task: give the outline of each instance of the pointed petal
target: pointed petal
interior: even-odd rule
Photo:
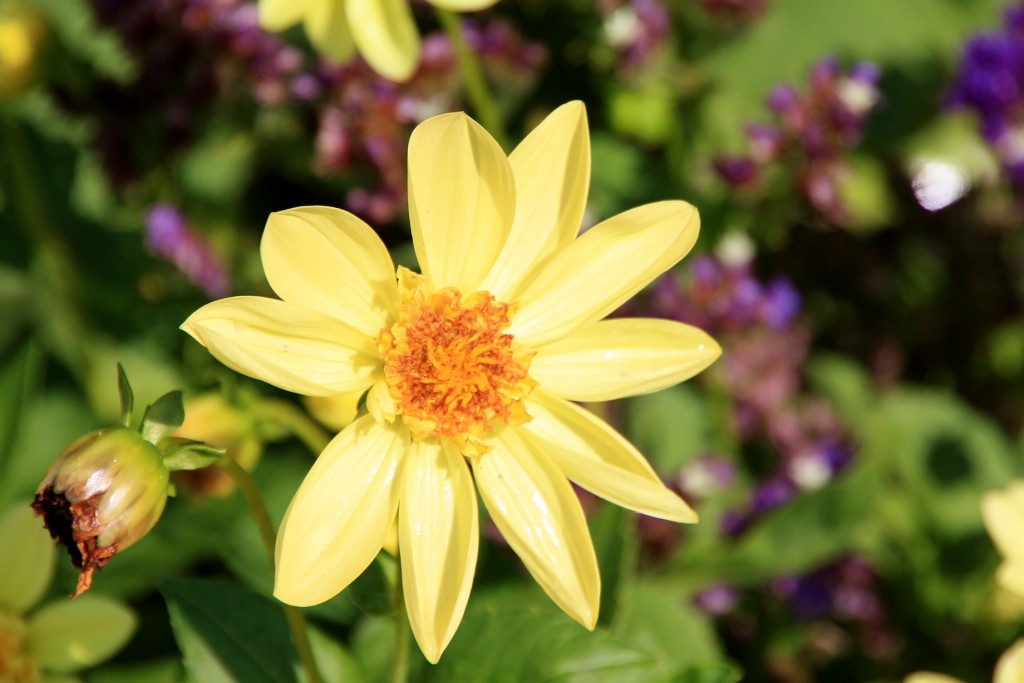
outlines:
[[[432,663],[436,663],[457,629],[469,598],[476,563],[479,537],[476,495],[469,467],[463,456],[453,449],[440,447],[432,440],[412,443],[403,476],[403,492],[399,509],[399,543],[405,599],[411,627],[425,657]]]
[[[320,313],[278,300],[258,297],[232,297],[207,304],[195,312],[180,327],[206,347],[215,358],[234,370],[292,392],[314,396],[325,396],[359,391],[369,386],[381,371],[381,362],[375,351],[372,338],[343,322]]]
[[[590,176],[590,143],[585,107],[581,102],[575,101],[563,105],[554,111],[523,140],[508,157],[515,181],[517,207],[509,237],[497,261],[481,287],[500,300],[511,301],[525,283],[524,279],[535,266],[574,240],[580,228],[586,203]]]
[[[260,26],[270,32],[277,32],[285,30],[299,23],[306,14],[310,4],[310,0],[260,0],[258,4],[258,17]]]
[[[695,327],[669,320],[618,318],[598,322],[577,331],[562,339],[539,347],[530,365],[530,375],[547,392],[573,401],[604,401],[654,392],[688,379],[704,369],[722,353],[720,347],[709,335]]]
[[[1021,535],[1021,530],[1024,525],[1024,481],[1017,481],[1004,489],[985,493],[982,497],[981,508],[984,523],[995,544],[1003,556],[1024,563],[1024,539]]]
[[[1018,639],[1000,658],[997,663],[993,679],[993,683],[1021,683],[1024,679],[1024,639]]]
[[[305,16],[305,30],[311,41],[321,55],[334,62],[343,62],[349,60],[355,54],[355,45],[345,9],[346,0],[313,0]]]
[[[694,245],[699,229],[699,215],[690,204],[680,201],[664,201],[646,205],[624,212],[592,228],[548,261],[517,298],[521,306],[507,331],[528,346],[535,348],[566,335],[577,328],[600,319],[614,310],[659,275],[677,263]]]
[[[498,145],[482,127],[463,113],[435,116],[420,124],[413,132],[409,145],[409,187],[410,217],[415,248],[423,273],[435,288],[455,287],[464,293],[477,292],[484,277],[490,270],[508,236],[516,206],[514,181],[507,159]]]
[[[478,489],[493,520],[503,536],[547,594],[568,614],[591,631],[598,617],[600,585],[597,563],[585,518],[577,496],[564,476],[544,454],[532,452],[513,429],[501,430],[491,451],[472,461]]]
[[[487,8],[493,6],[499,0],[427,0],[434,6],[451,11],[463,12],[466,11],[475,11]]]
[[[41,668],[58,672],[69,672],[94,665],[109,658],[126,644],[137,628],[137,618],[129,608],[119,601],[99,595],[85,595],[70,601],[63,600],[47,604],[33,615],[29,623],[28,633],[29,653]]]
[[[276,580],[274,595],[283,602],[301,606],[319,604],[339,593],[364,571],[381,549],[385,536],[397,513],[398,499],[397,475],[400,461],[409,446],[408,436],[400,428],[381,426],[369,416],[362,416],[335,437],[316,461],[293,498],[278,535]]]
[[[268,281],[278,296],[285,301],[335,317],[374,337],[395,318],[399,307],[395,270],[386,248],[372,228],[351,213],[330,207],[308,206],[270,214],[261,244],[261,258]]]
[[[344,5],[357,49],[374,71],[393,81],[406,81],[413,73],[420,59],[420,40],[408,0],[345,0]]]
[[[56,548],[40,519],[27,504],[9,508],[0,518],[0,539],[7,550],[0,554],[0,608],[15,614],[23,614],[40,600],[49,586],[54,574],[56,555]]]
[[[637,449],[606,423],[580,407],[536,389],[528,400],[527,411],[534,419],[520,427],[530,444],[546,453],[571,481],[599,496],[624,507],[652,516],[684,523],[695,523],[699,516],[677,495],[668,489]]]

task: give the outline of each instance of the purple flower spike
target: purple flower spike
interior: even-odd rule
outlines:
[[[190,281],[200,287],[212,298],[222,298],[230,292],[230,283],[227,270],[222,260],[202,237],[191,230],[182,214],[174,206],[159,204],[152,207],[147,214],[145,224],[147,246],[151,252],[170,262]]]

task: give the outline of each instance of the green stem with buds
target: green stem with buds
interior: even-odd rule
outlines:
[[[218,461],[218,465],[232,478],[245,498],[252,518],[259,532],[273,572],[275,563],[276,536],[274,527],[260,493],[251,475],[230,457],[225,455]],[[308,683],[324,683],[317,667],[308,636],[304,617],[301,610],[294,606],[281,603]]]
[[[436,13],[440,24],[450,40],[458,61],[466,95],[479,121],[503,149],[507,150],[508,139],[500,115],[489,90],[478,60],[467,43],[461,29],[457,15],[448,11],[437,9]]]

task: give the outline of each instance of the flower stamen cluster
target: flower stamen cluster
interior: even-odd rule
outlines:
[[[477,456],[489,449],[480,439],[495,425],[522,425],[530,419],[521,403],[536,384],[528,375],[529,363],[533,353],[521,347],[504,331],[510,323],[512,307],[499,301],[483,290],[464,297],[456,288],[446,288],[430,294],[421,275],[402,270],[403,303],[397,323],[381,331],[377,341],[377,350],[384,362],[384,374],[391,395],[414,439],[420,440],[429,436],[450,438],[464,455]]]

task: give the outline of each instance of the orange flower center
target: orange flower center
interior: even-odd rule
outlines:
[[[414,439],[447,437],[467,456],[480,455],[489,449],[481,440],[494,426],[526,423],[529,419],[522,402],[536,384],[528,375],[532,352],[521,347],[505,330],[509,325],[513,309],[482,290],[465,296],[452,287],[430,293],[423,277],[401,268],[399,274],[402,303],[397,323],[381,331],[377,340],[377,350],[384,362],[384,373],[389,392]]]

